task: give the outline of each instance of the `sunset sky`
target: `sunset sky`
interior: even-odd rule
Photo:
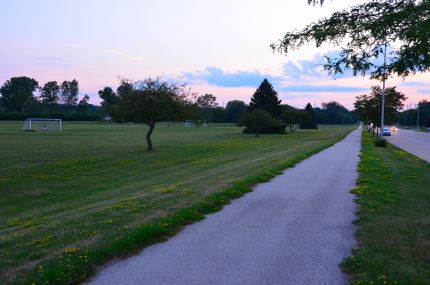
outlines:
[[[96,92],[105,86],[118,87],[118,76],[138,80],[151,76],[163,75],[170,78],[180,78],[188,83],[194,91],[201,94],[210,93],[217,97],[219,104],[224,105],[230,100],[237,99],[248,102],[256,88],[265,77],[273,84],[283,102],[298,107],[303,107],[308,102],[319,104],[335,100],[351,109],[356,95],[367,93],[372,85],[381,84],[363,77],[342,76],[336,79],[330,77],[316,65],[324,62],[322,55],[328,53],[335,54],[338,47],[327,45],[318,49],[311,45],[295,51],[287,56],[273,53],[269,45],[282,37],[286,32],[302,28],[309,23],[350,5],[367,2],[362,0],[330,0],[323,6],[308,6],[306,0],[220,0],[216,1],[202,0],[118,0],[2,0],[0,4],[0,86],[9,78],[23,75],[35,78],[41,84],[53,80],[59,81],[78,79],[80,86],[80,95],[89,94],[93,103],[100,103]],[[430,100],[430,72],[409,77],[404,81],[400,78],[390,78],[387,84],[391,86],[395,85],[410,98],[407,104],[424,99]]]

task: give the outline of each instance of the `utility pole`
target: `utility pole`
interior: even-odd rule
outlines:
[[[420,128],[419,124],[420,114],[419,102],[417,105],[417,125],[416,129],[419,129]]]
[[[385,107],[385,90],[386,72],[386,54],[387,44],[385,41],[384,48],[384,57],[383,76],[383,80],[382,97],[382,101],[381,120],[381,132],[383,131],[384,125]]]

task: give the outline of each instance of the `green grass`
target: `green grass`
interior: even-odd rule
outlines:
[[[147,152],[145,141],[146,126],[140,125],[124,125],[100,123],[66,123],[62,133],[26,132],[20,131],[22,122],[0,122],[0,277],[1,283],[36,284],[63,284],[80,282],[92,274],[97,266],[116,256],[126,255],[149,244],[162,240],[174,234],[185,225],[203,219],[204,215],[218,210],[232,199],[251,191],[251,185],[268,180],[285,169],[335,143],[352,130],[353,126],[340,126],[323,127],[319,130],[301,131],[285,135],[265,135],[257,138],[253,135],[244,135],[239,128],[229,126],[202,128],[186,128],[178,126],[158,126],[154,133],[154,152]]]
[[[352,284],[430,284],[430,164],[389,144],[387,148],[378,148],[373,145],[374,141],[367,132],[363,132],[361,161],[359,167],[360,176],[357,187],[353,192],[358,196],[358,202],[359,206],[356,235],[359,245],[352,257],[347,258],[343,265],[344,270],[349,272],[352,280]]]

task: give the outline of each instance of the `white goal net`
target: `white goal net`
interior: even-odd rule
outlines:
[[[24,123],[23,130],[28,131],[62,131],[62,123],[61,119],[54,119],[34,118],[28,118],[30,119],[26,119]]]

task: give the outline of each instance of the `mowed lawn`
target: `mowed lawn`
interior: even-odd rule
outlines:
[[[146,152],[145,136],[147,128],[143,125],[99,123],[64,123],[64,132],[21,132],[22,122],[0,122],[0,277],[1,283],[28,281],[38,272],[44,272],[44,265],[55,259],[60,263],[67,254],[83,252],[79,257],[83,265],[88,260],[87,249],[109,246],[112,242],[133,233],[135,228],[195,203],[212,193],[228,188],[241,179],[258,175],[284,164],[295,157],[329,146],[349,133],[356,126],[332,126],[322,127],[318,130],[298,131],[292,134],[255,136],[242,134],[240,128],[229,126],[190,128],[179,126],[157,126],[153,135],[155,152]],[[60,277],[72,272],[56,272],[49,282],[63,283],[73,281],[75,277]],[[72,263],[69,269],[73,272]]]
[[[361,161],[359,165],[360,178],[354,192],[358,197],[359,206],[356,237],[359,245],[353,256],[348,258],[343,265],[344,269],[350,273],[352,284],[430,284],[430,164],[390,144],[385,148],[374,147],[374,140],[369,133],[363,131]]]

